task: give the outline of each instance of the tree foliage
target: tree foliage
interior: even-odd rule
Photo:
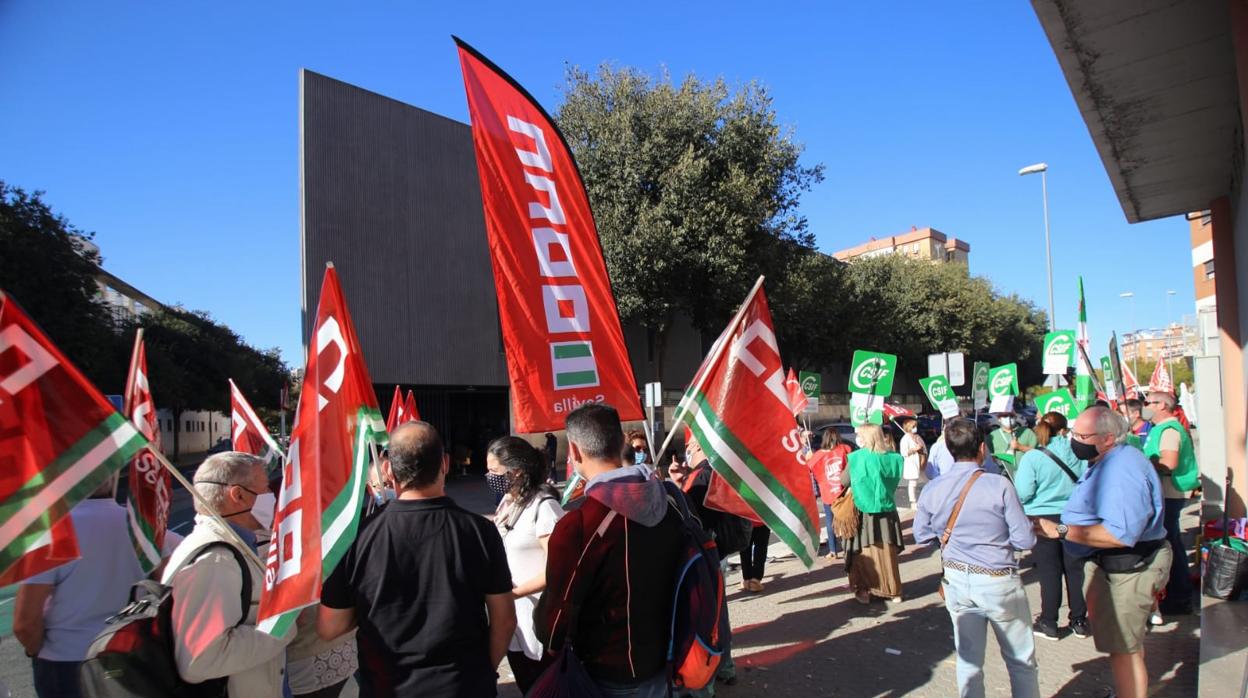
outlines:
[[[276,349],[264,351],[253,348],[229,328],[213,321],[207,313],[173,307],[117,322],[99,295],[95,278],[102,261],[88,241],[92,238],[52,211],[38,192],[30,194],[0,182],[0,287],[12,295],[64,353],[105,393],[123,393],[136,328],[144,327],[151,387],[157,407],[173,409],[175,416],[187,409],[229,411],[228,378],[233,378],[256,408],[275,408],[289,371]]]
[[[94,276],[101,261],[90,240],[93,236],[74,227],[62,216],[53,212],[37,192],[31,194],[0,181],[0,287],[29,314],[56,345],[97,385],[119,385],[124,382],[126,367],[117,365],[125,360],[125,351],[121,348],[111,325],[111,315],[100,297]]]
[[[801,196],[822,180],[823,166],[801,164],[802,146],[780,125],[766,89],[754,82],[732,90],[723,80],[703,81],[691,76],[675,84],[666,73],[656,79],[634,69],[602,66],[593,74],[572,66],[566,73],[565,98],[556,116],[586,184],[622,320],[654,330],[661,358],[666,332],[681,314],[705,335],[717,335],[759,274],[767,275],[766,288],[783,357],[791,365],[815,369],[848,362],[855,347],[897,353],[910,374],[925,372],[927,354],[959,350],[991,363],[1019,362],[1022,381],[1039,375],[1039,353],[1046,317],[1026,300],[996,293],[987,279],[969,276],[964,265],[939,265],[888,255],[844,264],[818,252],[799,206]]]
[[[657,80],[634,69],[603,66],[594,75],[573,66],[566,71],[565,99],[556,118],[576,158],[590,198],[621,317],[655,331],[660,341],[681,312],[702,332],[717,332],[760,274],[780,267],[773,263],[793,249],[809,249],[814,241],[798,208],[801,195],[822,179],[822,166],[807,167],[798,162],[802,149],[779,124],[766,89],[753,82],[733,91],[723,80],[704,82],[691,75],[676,85],[666,73]]]
[[[859,342],[858,346],[897,354],[902,365],[911,373],[926,373],[926,355],[949,351],[964,351],[972,361],[986,361],[994,365],[1017,361],[1022,383],[1041,380],[1039,358],[1048,315],[1018,296],[997,294],[988,278],[969,275],[967,266],[955,263],[938,264],[891,254],[851,261],[846,267],[846,301],[852,308],[845,330]]]

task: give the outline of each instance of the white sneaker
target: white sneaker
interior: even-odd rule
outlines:
[[[1148,620],[1149,626],[1160,626],[1164,624],[1164,619],[1159,612],[1153,611]]]

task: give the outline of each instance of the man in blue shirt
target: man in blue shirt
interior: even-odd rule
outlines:
[[[961,493],[975,473],[981,473],[969,489],[942,551],[943,580],[946,607],[952,620],[957,657],[957,678],[960,696],[984,696],[983,665],[989,624],[993,626],[1010,678],[1013,697],[1040,696],[1029,603],[1017,567],[1015,551],[1031,549],[1037,540],[1012,484],[1002,475],[989,473],[982,467],[987,457],[984,439],[975,422],[966,418],[948,421],[943,439],[954,462],[939,479],[931,481],[920,493],[914,525],[915,540],[920,543],[936,540],[945,532]]]
[[[1117,695],[1121,698],[1142,698],[1147,694],[1148,678],[1144,659],[1143,642],[1154,597],[1166,583],[1171,561],[1171,549],[1165,545],[1164,513],[1161,484],[1153,466],[1139,450],[1125,445],[1128,433],[1127,421],[1110,409],[1097,406],[1084,411],[1073,425],[1071,446],[1075,456],[1090,463],[1065,505],[1060,524],[1044,519],[1036,519],[1037,532],[1046,537],[1063,539],[1069,553],[1089,558],[1085,565],[1086,595],[1096,649],[1109,654]]]

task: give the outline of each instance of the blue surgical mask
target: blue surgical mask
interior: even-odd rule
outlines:
[[[636,451],[634,457],[634,464],[640,465],[645,463],[645,453],[641,451]]]

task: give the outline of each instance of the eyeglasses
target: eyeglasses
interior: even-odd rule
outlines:
[[[1083,433],[1076,431],[1071,430],[1071,435],[1077,440],[1082,441],[1086,443],[1090,440],[1097,438],[1099,434],[1095,432],[1091,433]]]
[[[201,481],[196,481],[192,484],[211,484],[226,487],[230,487],[237,486],[249,493],[257,496],[261,493],[252,490],[242,483],[230,483],[218,481],[214,481],[200,480]]]

